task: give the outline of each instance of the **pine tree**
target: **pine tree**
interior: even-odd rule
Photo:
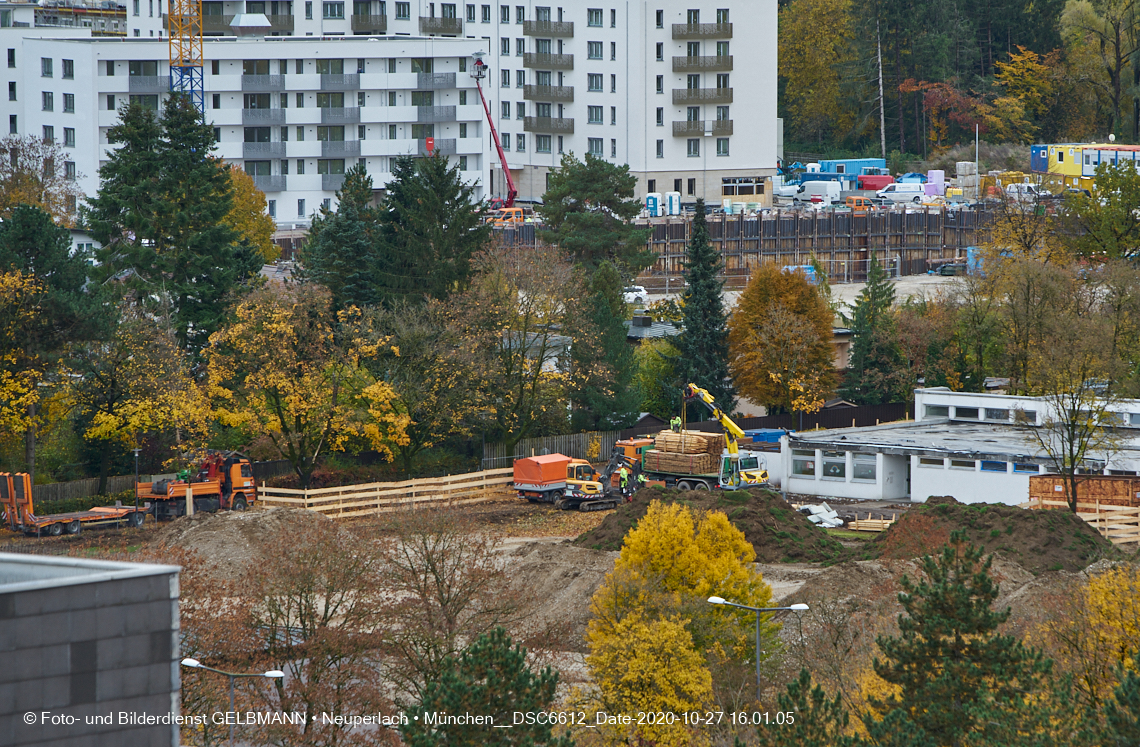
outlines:
[[[939,557],[924,556],[921,566],[926,577],[917,583],[904,576],[899,600],[906,614],[899,617],[899,636],[879,637],[876,642],[886,659],[872,662],[876,674],[901,690],[887,699],[871,698],[871,707],[881,716],[890,716],[895,734],[920,734],[932,744],[954,747],[970,742],[997,743],[992,736],[1016,734],[1024,719],[1033,719],[1034,701],[1039,697],[1051,669],[1051,662],[1013,637],[998,633],[998,628],[1010,617],[1009,609],[997,613],[991,608],[1000,591],[990,572],[993,556],[983,560],[981,549],[966,545],[965,531],[955,531]],[[868,717],[868,728],[875,721]]]
[[[850,718],[839,694],[830,700],[820,685],[812,686],[811,674],[803,668],[798,678],[786,685],[786,692],[777,694],[779,710],[784,713],[794,714],[794,722],[791,728],[773,728],[769,725],[759,727],[757,731],[761,744],[776,747],[852,747],[858,743],[856,739],[845,735]]]
[[[304,277],[327,287],[332,294],[335,308],[353,305],[364,307],[376,304],[382,290],[376,285],[375,268],[378,261],[379,223],[378,211],[371,205],[373,188],[372,180],[363,167],[358,165],[348,170],[342,188],[337,194],[337,208],[335,212],[324,208],[313,218],[310,230],[302,255]]]
[[[1114,693],[1115,697],[1107,699],[1105,706],[1105,719],[1110,737],[1108,744],[1122,746],[1140,744],[1140,675],[1134,670],[1122,671],[1122,678]]]
[[[881,264],[872,256],[865,287],[858,296],[849,322],[854,335],[848,372],[841,392],[844,397],[858,404],[875,405],[894,401],[900,395],[905,377],[905,362],[895,338],[895,323],[892,309],[895,301],[895,292]]]
[[[684,313],[678,347],[677,369],[682,384],[694,383],[709,391],[724,412],[731,413],[735,406],[735,391],[730,379],[728,367],[728,340],[727,317],[723,302],[723,283],[718,277],[723,265],[721,258],[709,240],[703,199],[698,199],[688,249],[685,277],[689,285],[683,297]],[[691,419],[703,419],[704,410],[688,411]]]
[[[572,355],[581,349],[590,360],[575,361],[583,365],[602,364],[609,374],[600,381],[588,383],[581,395],[576,399],[572,422],[572,430],[610,430],[628,427],[638,418],[639,393],[632,384],[636,369],[633,351],[627,340],[622,278],[616,265],[606,260],[599,266],[591,279],[592,301],[592,323],[586,326],[585,333],[595,337],[592,345],[573,345]]]
[[[398,728],[404,742],[410,747],[534,747],[545,745],[552,747],[573,747],[569,736],[555,737],[549,724],[531,723],[514,724],[514,713],[528,714],[548,710],[554,701],[558,674],[548,667],[535,674],[526,662],[526,649],[513,645],[509,636],[502,627],[482,635],[457,658],[448,659],[438,680],[427,684],[421,702],[405,710],[405,723]],[[424,714],[490,716],[495,724],[428,724]],[[493,725],[512,725],[511,728],[497,728]]]

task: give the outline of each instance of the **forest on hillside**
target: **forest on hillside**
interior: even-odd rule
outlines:
[[[1020,143],[1104,140],[1112,132],[1119,142],[1140,143],[1140,2],[1134,0],[839,0],[780,0],[779,109],[785,123],[785,152],[886,156],[893,161],[926,160],[955,145],[973,141],[976,125],[982,140],[992,143]]]

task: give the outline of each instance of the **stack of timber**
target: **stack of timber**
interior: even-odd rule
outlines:
[[[646,470],[672,473],[689,474],[705,474],[715,472],[718,464],[718,456],[706,453],[692,453],[688,454],[655,450],[649,450],[644,453],[644,466]]]
[[[723,434],[688,431],[675,432],[667,430],[659,433],[655,440],[655,446],[658,451],[680,454],[707,454],[720,456],[724,448],[724,438]]]

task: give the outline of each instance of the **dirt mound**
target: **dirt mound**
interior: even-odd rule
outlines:
[[[590,616],[590,600],[607,575],[613,568],[618,554],[614,552],[602,552],[575,546],[566,541],[554,544],[536,542],[523,545],[511,553],[510,568],[515,587],[532,592],[541,602],[534,617],[527,621],[527,626],[536,629],[551,629],[564,624],[570,628],[566,632],[567,650],[585,651],[584,635]]]
[[[574,544],[595,549],[613,551],[620,550],[625,536],[644,516],[652,500],[683,504],[697,510],[723,512],[754,547],[758,562],[837,562],[847,556],[843,546],[796,511],[777,494],[763,489],[744,491],[680,491],[647,488],[636,492],[632,503],[623,504],[607,515],[600,526],[577,537]]]
[[[1118,551],[1091,526],[1066,510],[1028,510],[1002,504],[963,504],[940,499],[911,509],[886,531],[866,545],[864,558],[908,559],[937,551],[949,538],[951,532],[964,529],[969,542],[984,549],[985,553],[998,553],[1035,575],[1049,571],[1080,571],[1101,558],[1117,556]]]
[[[180,517],[161,529],[156,542],[169,547],[179,547],[192,550],[207,561],[214,574],[226,580],[237,580],[255,560],[265,543],[276,540],[283,531],[295,530],[313,522],[328,522],[332,520],[318,513],[304,509],[286,508],[267,508],[242,512],[228,511],[213,513],[198,513],[191,517]]]

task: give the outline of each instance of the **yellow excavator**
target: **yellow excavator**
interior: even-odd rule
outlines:
[[[706,390],[692,383],[685,386],[683,393],[685,402],[698,400],[708,408],[712,416],[720,422],[725,432],[726,447],[722,455],[719,473],[719,487],[726,489],[737,489],[742,487],[768,484],[768,472],[759,467],[758,459],[753,456],[741,457],[737,440],[745,436],[744,431],[726,414],[716,405],[714,397]]]

